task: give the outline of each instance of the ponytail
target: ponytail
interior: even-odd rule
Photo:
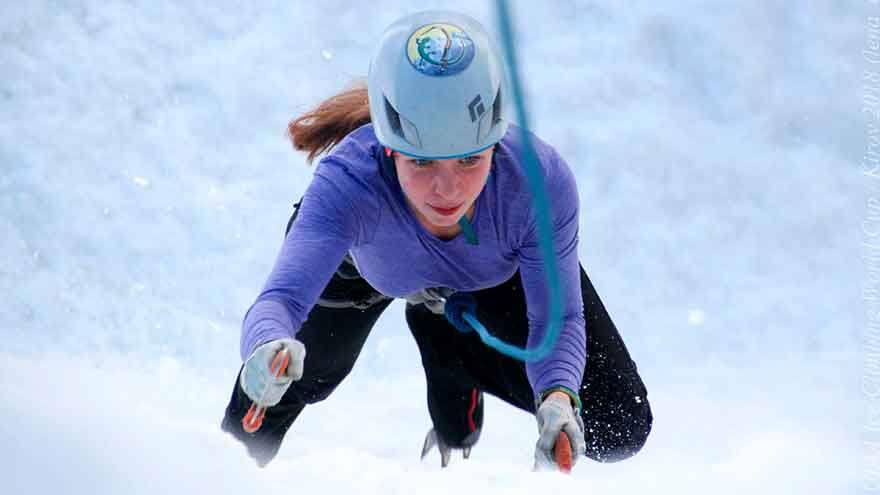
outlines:
[[[288,124],[288,134],[295,149],[299,151],[304,151],[308,153],[307,160],[309,164],[319,155],[327,151],[340,142],[348,134],[359,127],[370,122],[369,100],[366,86],[362,84],[357,85],[325,100],[315,108],[296,118]]]

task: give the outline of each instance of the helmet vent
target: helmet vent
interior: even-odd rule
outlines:
[[[392,132],[413,146],[421,147],[421,141],[418,130],[413,123],[400,115],[393,107],[387,98],[383,98],[388,122]]]
[[[496,124],[501,121],[502,117],[502,107],[501,92],[500,87],[493,102],[492,113],[492,125]]]
[[[386,114],[392,131],[400,137],[405,139],[405,137],[401,125],[399,113],[395,110],[388,100],[387,98],[383,98],[385,106]]]

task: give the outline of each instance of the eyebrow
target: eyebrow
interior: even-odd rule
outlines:
[[[407,155],[402,155],[404,158],[418,162],[432,162],[437,161],[440,159],[432,158],[420,158]],[[484,156],[480,154],[474,154],[476,155],[471,155],[454,158],[450,159],[459,160],[478,159]]]

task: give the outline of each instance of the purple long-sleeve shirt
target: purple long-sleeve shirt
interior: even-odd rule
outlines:
[[[495,286],[509,279],[519,268],[528,308],[529,348],[539,344],[545,332],[548,310],[543,259],[539,248],[531,195],[520,158],[522,143],[520,130],[513,125],[496,147],[488,181],[478,197],[471,223],[479,244],[469,244],[463,233],[450,240],[442,240],[429,233],[412,213],[395,176],[382,166],[382,148],[369,123],[350,133],[329,155],[320,161],[304,196],[302,206],[261,294],[247,314],[242,327],[241,352],[243,360],[259,345],[275,338],[294,337],[347,252],[351,254],[361,275],[376,289],[387,296],[401,297],[428,287],[446,287],[462,291],[474,291]],[[527,376],[536,396],[551,387],[564,386],[575,392],[580,388],[586,357],[585,331],[577,249],[579,198],[572,171],[551,146],[531,136],[542,168],[550,204],[563,298],[563,325],[555,348],[544,360],[526,364]]]

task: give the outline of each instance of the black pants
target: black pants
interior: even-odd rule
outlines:
[[[436,431],[447,444],[456,447],[470,446],[478,439],[483,419],[482,392],[488,393],[525,411],[535,412],[534,395],[526,376],[524,363],[502,355],[482,344],[475,332],[463,334],[454,329],[443,316],[434,314],[423,305],[406,305],[406,319],[419,348],[427,381],[428,408]],[[327,398],[351,370],[373,325],[391,301],[385,298],[366,308],[337,308],[315,305],[296,337],[308,349],[302,380],[293,383],[278,405],[268,409],[261,429],[252,435],[242,431],[241,420],[250,406],[250,401],[240,388],[237,378],[221,427],[245,444],[251,456],[262,466],[274,458],[288,429],[306,406]],[[587,456],[598,461],[609,462],[626,459],[640,450],[651,430],[652,416],[645,387],[619,334],[585,272],[581,268],[581,281],[587,330],[587,364],[579,394],[582,400]],[[528,331],[525,300],[518,273],[499,286],[473,293],[478,303],[478,317],[497,337],[520,346],[525,346]],[[340,294],[355,294],[358,298],[373,289],[363,279],[346,277],[341,267],[322,294],[322,298],[338,298]]]

